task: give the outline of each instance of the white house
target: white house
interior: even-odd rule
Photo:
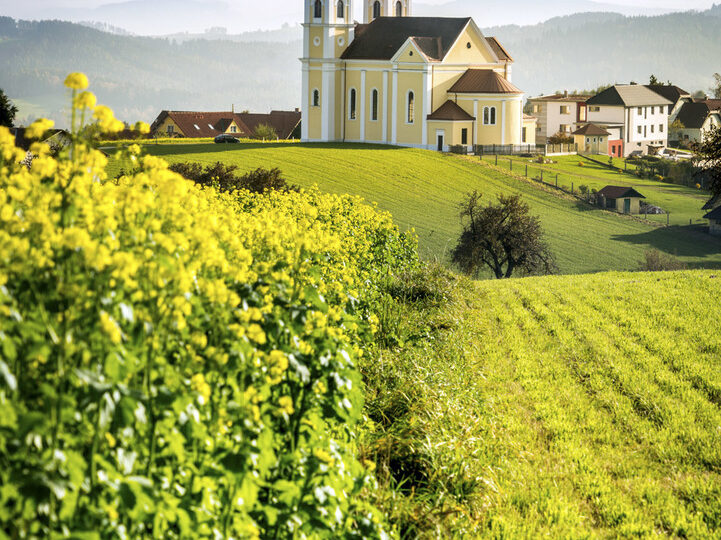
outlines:
[[[668,112],[673,103],[659,94],[641,85],[614,85],[586,101],[588,122],[596,124],[611,132],[618,132],[622,139],[608,142],[614,150],[613,155],[626,157],[635,152],[654,154],[668,145]]]
[[[531,105],[531,115],[537,119],[536,136],[537,143],[546,143],[547,139],[559,133],[565,134],[570,136],[573,132],[577,123],[587,122],[586,109],[586,101],[592,96],[570,94],[566,91],[562,94],[554,94],[532,98],[528,100]]]
[[[703,142],[706,133],[712,129],[721,127],[721,100],[701,100],[684,103],[680,109],[675,119],[672,119],[669,137],[670,141],[688,144],[694,142],[698,143]]]

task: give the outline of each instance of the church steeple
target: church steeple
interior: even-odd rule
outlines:
[[[379,17],[407,17],[411,16],[411,0],[364,0],[364,23],[369,23]]]

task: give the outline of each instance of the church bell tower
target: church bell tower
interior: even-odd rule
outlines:
[[[354,27],[352,13],[352,0],[304,0],[304,45],[302,63],[302,140],[313,140],[332,141],[340,139],[341,106],[342,100],[341,88],[342,74],[340,57],[354,37]]]
[[[411,0],[364,0],[363,22],[367,24],[380,17],[411,17]]]

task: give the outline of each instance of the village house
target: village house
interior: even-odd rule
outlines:
[[[597,200],[600,206],[607,209],[611,209],[624,214],[640,214],[640,200],[646,198],[633,188],[624,186],[607,186],[596,193]]]
[[[670,125],[669,141],[682,144],[699,143],[704,142],[705,134],[715,127],[721,127],[721,99],[709,100],[704,100],[694,100],[683,104],[674,120]]]
[[[669,117],[669,125],[675,119],[684,103],[692,101],[692,97],[690,93],[674,85],[668,85],[658,84],[656,85],[645,85],[646,88],[658,94],[671,102],[671,105],[668,106],[667,113]]]
[[[522,144],[523,128],[534,129],[533,121],[524,119],[522,109],[524,93],[512,84],[512,58],[495,38],[485,37],[472,18],[411,17],[411,0],[363,0],[363,24],[352,23],[352,2],[344,0],[304,0],[304,48],[302,61],[302,141],[324,141],[370,142],[447,151],[451,146],[497,145]]]
[[[299,137],[300,133],[301,115],[300,111],[273,111],[269,114],[216,112],[166,111],[161,112],[151,126],[151,135],[156,136],[192,138],[213,138],[221,134],[229,134],[236,137],[253,137],[258,127],[262,125],[270,126],[278,138],[282,140]]]
[[[614,85],[586,101],[588,121],[602,127],[611,133],[610,144],[615,150],[612,156],[627,157],[632,154],[656,154],[668,145],[668,112],[673,103],[668,99],[642,85]]]
[[[608,155],[612,153],[609,143],[610,132],[594,124],[587,123],[573,132],[574,143],[576,144],[579,152],[584,153]]]
[[[704,216],[704,219],[709,219],[709,230],[710,234],[715,235],[721,236],[721,206],[719,206]]]
[[[537,119],[536,140],[539,144],[546,144],[549,138],[559,134],[570,136],[575,129],[575,125],[587,121],[586,101],[592,96],[570,94],[566,90],[564,93],[535,97],[528,100],[531,107],[531,115]]]

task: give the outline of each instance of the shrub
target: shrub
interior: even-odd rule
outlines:
[[[587,195],[589,192],[589,187],[586,185],[579,185],[579,192],[583,195]]]
[[[256,139],[269,140],[274,140],[278,138],[278,135],[276,131],[271,125],[267,124],[259,124],[255,129],[252,134],[252,138]]]
[[[73,144],[56,157],[40,154],[28,172],[8,130],[0,127],[0,463],[0,536],[101,538],[280,537],[379,537],[385,534],[379,515],[358,496],[374,483],[356,457],[352,439],[363,405],[360,375],[354,364],[374,331],[381,278],[415,266],[415,239],[399,232],[387,214],[381,214],[356,199],[310,192],[230,193],[196,185],[171,172],[160,158],[140,155],[138,146],[127,151],[139,167],[133,174],[108,182],[104,172],[106,158],[80,138],[74,121]],[[117,126],[105,108],[96,114],[105,126]],[[72,78],[74,93],[83,78]]]
[[[661,271],[677,271],[687,269],[687,265],[673,256],[655,249],[644,252],[645,260],[641,266],[640,270],[652,272]]]
[[[290,190],[297,190],[296,186],[291,186],[282,176],[282,172],[276,168],[269,170],[260,168],[241,176],[236,175],[237,166],[229,166],[220,162],[204,167],[198,163],[187,162],[170,165],[169,169],[202,186],[211,186],[223,192],[232,191],[242,189],[257,193],[262,193],[269,190],[285,191]]]

